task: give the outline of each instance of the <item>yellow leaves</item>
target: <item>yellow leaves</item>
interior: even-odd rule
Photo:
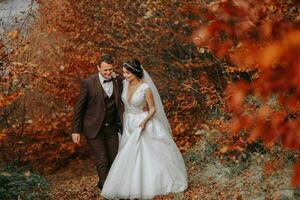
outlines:
[[[228,151],[228,147],[226,146],[223,147],[218,151],[223,154],[227,152]]]
[[[276,9],[277,8],[273,5],[269,5],[267,8],[272,12],[274,12]]]
[[[65,66],[63,65],[62,64],[59,68],[60,71],[64,71],[65,70]]]
[[[244,148],[243,148],[238,145],[231,145],[229,146],[224,146],[219,149],[219,152],[223,154],[224,154],[230,151],[240,151],[240,152],[244,150]]]
[[[230,66],[226,66],[226,72],[228,73],[243,72],[249,72],[253,70],[253,69],[246,66],[238,66],[234,67]]]
[[[17,30],[13,30],[15,31],[12,31],[8,33],[8,37],[12,40],[18,39],[17,38],[19,34],[19,31]]]
[[[152,10],[150,10],[146,12],[143,18],[146,19],[151,18],[153,15],[154,14]]]
[[[32,121],[34,120],[30,119],[25,122],[28,124],[32,124],[34,122]]]

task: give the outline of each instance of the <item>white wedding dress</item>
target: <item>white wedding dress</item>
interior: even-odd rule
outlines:
[[[109,199],[116,199],[120,198],[127,199],[152,199],[156,195],[163,195],[172,192],[179,192],[184,191],[187,187],[187,177],[185,165],[181,154],[171,136],[171,132],[163,122],[154,117],[148,121],[144,130],[142,132],[139,124],[147,117],[147,112],[143,111],[143,106],[146,100],[145,95],[145,91],[150,86],[145,82],[137,88],[129,103],[127,99],[128,82],[124,79],[122,98],[125,108],[123,127],[123,133],[120,140],[119,151],[110,170],[105,182],[101,195]]]

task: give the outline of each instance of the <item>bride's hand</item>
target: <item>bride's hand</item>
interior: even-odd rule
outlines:
[[[144,112],[148,112],[149,110],[148,104],[146,102],[143,106],[143,110]]]
[[[146,121],[144,121],[140,123],[139,127],[140,127],[142,131],[145,129],[146,125]]]

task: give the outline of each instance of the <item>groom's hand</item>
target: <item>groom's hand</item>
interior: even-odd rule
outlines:
[[[78,133],[72,133],[72,139],[74,143],[79,144],[80,142],[80,134]]]

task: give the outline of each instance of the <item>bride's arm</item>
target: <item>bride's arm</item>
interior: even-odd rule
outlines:
[[[142,129],[143,130],[145,128],[146,124],[147,123],[149,119],[151,119],[154,114],[156,111],[155,105],[152,93],[150,88],[148,88],[145,92],[146,97],[146,101],[148,105],[149,110],[148,113],[147,117],[145,119],[140,125],[140,126]]]

